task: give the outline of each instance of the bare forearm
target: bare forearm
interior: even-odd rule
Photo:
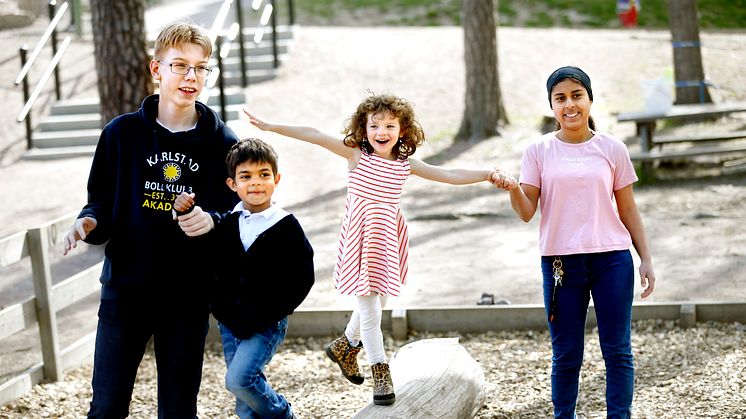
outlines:
[[[463,185],[477,183],[483,181],[488,181],[492,172],[488,170],[480,170],[458,169],[450,169],[447,178],[441,180],[445,183],[456,185]]]
[[[641,260],[645,260],[650,261],[651,257],[643,224],[639,213],[636,209],[634,210],[623,211],[620,215],[621,220],[629,232],[632,239],[633,245]]]
[[[521,186],[519,186],[510,190],[511,205],[514,211],[522,221],[527,222],[533,218],[537,208],[537,203],[531,200],[525,193]]]
[[[315,144],[319,144],[322,140],[327,138],[329,135],[324,134],[317,129],[312,127],[276,124],[267,124],[265,129],[284,136]]]

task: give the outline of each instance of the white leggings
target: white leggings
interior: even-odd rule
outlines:
[[[345,335],[352,345],[355,346],[362,340],[365,351],[370,365],[378,363],[385,363],[386,361],[381,325],[382,310],[385,306],[387,301],[387,295],[381,295],[377,293],[372,293],[367,296],[360,296],[356,297],[358,306],[354,309],[345,331]]]

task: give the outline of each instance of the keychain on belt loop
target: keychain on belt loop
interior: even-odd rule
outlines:
[[[562,286],[562,280],[564,273],[562,269],[562,262],[559,256],[555,256],[553,263],[553,274],[554,284],[552,292],[552,297],[550,306],[549,321],[552,322],[556,319],[556,296],[557,288]]]

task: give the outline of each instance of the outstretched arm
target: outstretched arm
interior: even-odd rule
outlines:
[[[248,117],[251,124],[262,130],[274,132],[278,134],[321,146],[336,154],[349,160],[351,160],[357,157],[356,150],[359,154],[359,149],[346,146],[343,141],[330,135],[324,133],[314,128],[310,127],[276,124],[267,122],[260,119],[245,109],[243,111]]]
[[[615,198],[620,219],[629,232],[634,246],[641,260],[641,264],[639,270],[641,282],[641,286],[643,287],[642,298],[646,298],[653,292],[656,280],[652,265],[652,261],[641,217],[637,209],[632,190],[631,184],[614,192]]]
[[[457,185],[462,185],[476,183],[482,181],[491,181],[493,171],[489,170],[482,170],[460,169],[452,168],[450,169],[432,165],[418,159],[410,157],[411,174],[433,181]]]

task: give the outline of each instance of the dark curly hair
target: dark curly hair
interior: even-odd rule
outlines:
[[[420,125],[417,121],[411,104],[402,98],[387,94],[376,95],[372,93],[359,104],[354,114],[346,120],[342,134],[344,134],[344,144],[350,147],[359,147],[367,153],[373,153],[373,148],[366,137],[367,114],[390,114],[399,120],[402,136],[392,150],[396,159],[403,160],[414,154],[417,147],[423,143],[425,139],[424,133]]]

